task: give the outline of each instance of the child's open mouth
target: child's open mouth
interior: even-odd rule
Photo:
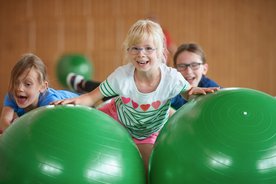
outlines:
[[[17,95],[17,100],[19,104],[24,104],[27,99],[27,97],[25,96],[19,95],[18,97]]]
[[[136,62],[140,65],[144,65],[148,63],[150,61],[138,61]]]

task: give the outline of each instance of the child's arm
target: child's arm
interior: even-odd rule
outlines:
[[[99,87],[96,88],[96,89],[90,92],[79,96],[80,97],[66,99],[62,100],[59,100],[52,103],[50,104],[56,105],[73,104],[78,105],[93,106],[96,102],[100,100],[104,97],[100,91]]]
[[[170,117],[177,111],[171,107],[170,106],[169,113],[169,117]]]
[[[217,87],[204,88],[196,87],[191,87],[190,89],[181,94],[182,95],[184,99],[189,100],[190,96],[193,95],[203,94],[205,95],[207,93],[213,93],[213,92],[218,90],[221,88]]]
[[[14,120],[15,119],[18,117],[17,115],[11,107],[5,106],[4,106],[1,113],[0,124],[0,128],[3,132],[7,127],[8,129],[8,127]]]

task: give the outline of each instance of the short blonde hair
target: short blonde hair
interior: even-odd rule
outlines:
[[[134,45],[138,44],[150,38],[152,38],[154,44],[156,48],[157,55],[161,62],[165,63],[166,61],[166,57],[165,57],[167,53],[166,42],[164,34],[162,29],[160,25],[159,24],[148,19],[144,19],[146,20],[139,20],[131,26],[125,39],[123,46],[123,48],[125,52],[125,60],[128,61],[127,52],[128,48],[129,48]]]

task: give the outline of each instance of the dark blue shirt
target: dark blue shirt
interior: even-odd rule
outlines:
[[[220,87],[216,82],[210,79],[203,75],[198,85],[198,87],[202,87],[206,88],[211,87]],[[171,107],[175,109],[176,110],[178,109],[186,103],[188,102],[180,95],[182,94],[178,94],[177,96],[171,99]]]

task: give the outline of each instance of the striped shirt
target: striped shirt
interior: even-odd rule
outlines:
[[[156,90],[149,93],[141,93],[136,87],[134,79],[134,71],[135,69],[133,65],[129,63],[116,69],[100,86],[101,93],[106,97],[118,95],[115,100],[119,120],[122,122],[133,137],[139,139],[145,139],[153,133],[160,131],[168,119],[169,115],[170,99],[174,97],[178,94],[185,91],[190,88],[189,84],[179,72],[174,69],[163,64],[160,65],[161,73],[161,80]]]

